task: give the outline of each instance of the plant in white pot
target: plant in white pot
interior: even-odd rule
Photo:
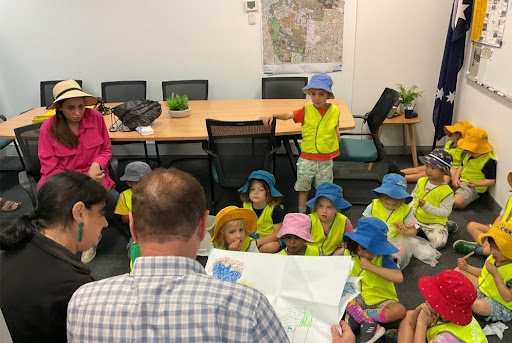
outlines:
[[[171,96],[166,99],[167,104],[169,108],[169,113],[171,117],[179,118],[189,116],[191,109],[188,104],[188,97],[185,95],[181,96],[177,94],[172,93]]]
[[[417,98],[422,97],[423,91],[419,91],[417,85],[413,85],[409,88],[405,88],[402,84],[398,84],[401,103],[403,105],[403,109],[406,114],[406,118],[411,118],[415,105],[415,101]]]

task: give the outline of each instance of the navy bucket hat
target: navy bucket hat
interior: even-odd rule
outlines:
[[[412,200],[412,196],[407,192],[407,183],[406,179],[402,176],[398,174],[394,173],[390,173],[383,177],[382,186],[373,189],[374,196],[378,198],[381,194],[385,194],[391,198],[399,200],[400,199],[405,199],[405,202],[408,203]]]
[[[451,165],[453,161],[453,157],[447,152],[443,149],[436,149],[427,155],[419,157],[419,159],[423,164],[427,163],[436,168],[438,168],[448,175],[450,174]]]
[[[284,197],[275,187],[276,180],[273,174],[263,170],[258,170],[251,173],[245,185],[238,189],[238,193],[247,193],[253,180],[262,180],[266,182],[270,189],[271,196],[275,198]]]
[[[342,188],[338,185],[332,183],[326,182],[322,182],[318,187],[316,191],[315,197],[307,201],[306,205],[311,208],[314,208],[315,204],[319,197],[323,197],[327,198],[332,201],[334,207],[340,210],[344,211],[350,209],[352,205],[348,201],[344,199],[343,194]]]
[[[332,78],[329,75],[325,74],[316,74],[311,77],[311,78],[310,82],[303,89],[303,93],[308,94],[308,90],[311,89],[321,89],[326,91],[330,93],[329,99],[330,98],[334,98],[334,96],[331,88],[333,84]]]
[[[345,234],[346,237],[351,239],[366,249],[374,255],[382,256],[389,255],[396,253],[399,251],[396,247],[387,240],[387,233],[388,227],[386,223],[379,219],[371,217],[360,218],[358,222],[357,231]]]

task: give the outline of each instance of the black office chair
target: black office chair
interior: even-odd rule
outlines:
[[[4,149],[5,148],[12,143],[13,143],[16,150],[19,158],[22,165],[22,169],[20,170],[24,170],[25,168],[24,162],[17,143],[16,140],[10,139],[0,138],[0,150]],[[5,116],[1,115],[0,114],[0,119],[1,121],[5,121],[7,120]],[[0,170],[1,171],[9,171],[7,170]]]
[[[41,81],[40,84],[40,97],[41,107],[46,107],[54,102],[55,99],[53,95],[53,89],[55,85],[64,80],[53,80],[49,81]],[[79,84],[81,88],[82,86],[82,80],[74,80]]]
[[[272,125],[264,126],[261,120],[236,122],[205,119],[208,133],[208,141],[203,143],[203,149],[208,154],[212,210],[214,214],[216,202],[214,192],[215,183],[222,188],[237,189],[244,185],[250,173],[256,170],[265,170],[273,173],[274,163],[274,156],[279,147],[275,140],[275,131],[276,119],[274,118]]]
[[[305,99],[306,95],[302,90],[308,84],[308,77],[271,77],[267,78],[262,78],[262,99]],[[297,140],[301,138],[301,135],[291,135],[287,136],[280,136],[279,139],[283,142],[291,167],[296,175],[296,162],[289,142],[291,139],[294,143],[299,155],[301,152],[300,145]]]

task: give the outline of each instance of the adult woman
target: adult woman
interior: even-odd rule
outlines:
[[[68,302],[75,290],[84,284],[93,281],[89,268],[82,264],[75,256],[78,251],[84,251],[97,244],[101,231],[107,224],[104,214],[108,192],[104,187],[83,174],[66,171],[50,177],[42,186],[38,193],[38,205],[34,214],[22,216],[0,235],[0,249],[4,250],[2,257],[2,268],[0,268],[0,306],[14,342],[32,342],[37,341],[66,342],[66,315]]]

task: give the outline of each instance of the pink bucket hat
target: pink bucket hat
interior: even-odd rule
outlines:
[[[308,242],[314,242],[314,241],[310,233],[311,225],[311,220],[309,216],[301,213],[290,213],[285,215],[282,226],[277,235],[278,239],[288,234],[291,234],[297,236],[302,239]]]

